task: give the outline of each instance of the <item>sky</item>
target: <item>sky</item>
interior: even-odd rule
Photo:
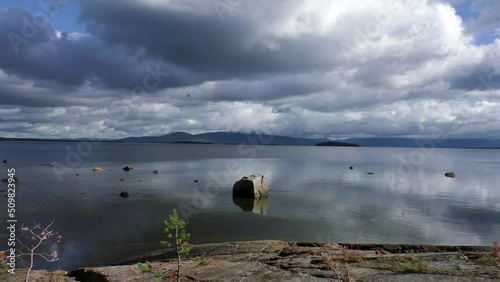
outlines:
[[[131,136],[156,136],[179,131],[194,133],[225,131],[339,139],[353,137],[500,138],[500,0],[378,0],[362,1],[340,0],[135,0],[109,1],[84,0],[0,0],[0,137],[70,138],[119,138]]]

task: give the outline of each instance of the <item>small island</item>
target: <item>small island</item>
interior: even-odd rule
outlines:
[[[171,142],[169,143],[180,144],[214,144],[213,142],[197,141],[173,141],[175,142]]]
[[[330,141],[326,142],[323,142],[315,144],[315,146],[328,146],[345,147],[362,147],[358,144],[350,143],[343,142]]]

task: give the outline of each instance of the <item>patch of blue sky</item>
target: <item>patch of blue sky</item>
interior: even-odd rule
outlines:
[[[457,14],[461,17],[463,22],[467,22],[477,18],[480,12],[476,10],[471,8],[472,1],[465,1],[461,3],[453,5],[455,9]]]
[[[62,32],[85,32],[85,26],[81,23],[78,20],[80,9],[79,5],[76,0],[59,1],[49,0],[30,1],[26,0],[25,1],[13,0],[0,0],[0,7],[19,7],[34,15],[40,14],[41,15],[46,15],[53,27]]]

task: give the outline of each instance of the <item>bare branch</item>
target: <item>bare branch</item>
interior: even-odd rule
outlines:
[[[337,271],[336,266],[331,263],[331,259],[332,259],[330,255],[323,253],[321,253],[321,255],[324,259],[327,264],[334,273],[336,277],[334,278],[338,281],[341,281],[342,277]]]
[[[33,241],[30,248],[27,243],[25,243],[19,239],[16,238],[16,241],[20,244],[19,253],[15,256],[22,261],[20,262],[28,268],[25,278],[25,282],[29,282],[30,272],[34,265],[34,258],[39,257],[43,259],[48,262],[53,262],[58,260],[58,253],[55,251],[51,254],[36,251],[40,246],[49,243],[60,242],[62,238],[59,234],[59,232],[55,232],[49,228],[55,223],[53,221],[45,227],[43,227],[38,223],[34,222],[33,227],[26,226],[22,223],[20,232],[21,231],[26,239],[32,241]],[[29,257],[29,264],[24,261],[23,257]],[[54,236],[57,236],[55,240],[49,241],[49,239]]]

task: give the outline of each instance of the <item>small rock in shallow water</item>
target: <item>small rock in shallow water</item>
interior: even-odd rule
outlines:
[[[351,170],[354,168],[351,166],[348,168]]]
[[[10,161],[6,160],[3,160],[3,163],[8,163]]]
[[[157,170],[153,170],[154,175],[155,174],[159,174],[159,171]]]
[[[129,197],[129,193],[127,191],[123,191],[119,194],[120,196],[120,197],[124,198],[128,198]]]
[[[453,172],[446,172],[444,175],[447,177],[451,178],[455,178],[456,176],[457,175]]]
[[[128,171],[133,170],[133,167],[129,166],[125,166],[123,169],[124,171]]]

